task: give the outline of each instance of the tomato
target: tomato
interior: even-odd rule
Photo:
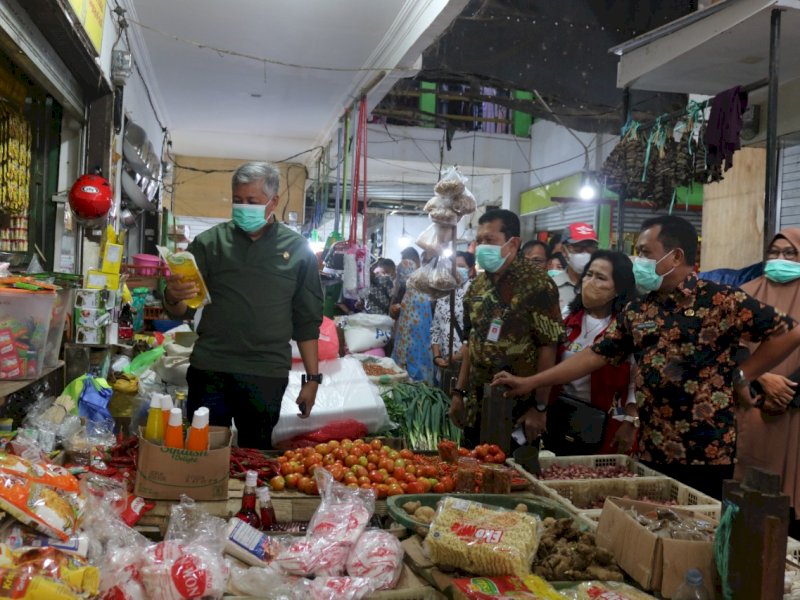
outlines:
[[[349,467],[353,467],[354,465],[358,464],[358,457],[354,455],[350,454],[345,457],[344,462],[345,466]]]
[[[395,467],[394,472],[393,470],[393,475],[398,481],[402,481],[405,480],[406,473],[405,468],[401,467]]]
[[[399,457],[407,460],[412,459],[414,458],[414,454],[411,450],[407,449],[404,449],[399,452]]]
[[[303,493],[307,493],[306,490],[313,480],[310,478],[305,476],[300,478],[298,482],[297,489]]]
[[[395,484],[389,486],[387,492],[387,496],[392,496],[404,494],[402,489],[399,485]]]
[[[421,494],[422,493],[426,493],[430,492],[433,485],[429,479],[422,478],[417,480],[417,484],[419,484],[422,490]]]
[[[351,471],[358,477],[368,476],[369,471],[364,466],[360,465],[353,465],[355,466],[351,467]]]
[[[488,445],[480,445],[475,448],[475,454],[477,458],[484,461],[489,453],[488,449]]]
[[[388,477],[385,481],[385,483],[391,486],[391,485],[395,485],[398,484],[398,480],[395,477],[391,476],[393,477]]]
[[[362,487],[365,485],[370,486],[372,482],[368,476],[359,476],[357,481],[360,486]]]
[[[388,457],[392,459],[393,460],[397,459],[399,457],[399,453],[395,450],[392,449],[387,453]]]
[[[327,466],[335,464],[336,460],[333,454],[329,453],[324,456],[322,463]]]
[[[313,447],[306,447],[302,449],[301,454],[303,457],[307,457],[312,455],[316,452],[315,451]]]
[[[359,487],[357,483],[350,483],[345,485],[349,488],[358,489]]]
[[[286,486],[290,489],[296,489],[300,478],[300,474],[292,473],[285,476]]]
[[[328,445],[331,450],[340,448],[340,442],[337,440],[332,440],[326,443],[328,444]]]
[[[332,465],[329,470],[334,478],[337,482],[341,482],[344,476],[344,468],[339,465]]]
[[[342,440],[340,447],[346,452],[349,452],[353,447],[353,442],[348,439],[344,439],[346,440]]]
[[[269,484],[272,490],[277,491],[281,491],[285,489],[286,485],[286,479],[282,476],[276,476],[270,479]]]
[[[445,489],[444,485],[440,482],[438,482],[432,488],[434,493],[441,494],[445,493]]]
[[[372,484],[368,483],[364,483],[359,486],[361,489],[370,490],[372,489]]]
[[[320,455],[313,455],[306,457],[304,461],[303,460],[303,465],[307,471],[313,466],[317,465],[322,464],[322,457],[316,458]]]
[[[406,472],[410,474],[415,475],[417,474],[417,467],[415,464],[411,463],[406,465]]]
[[[373,450],[378,451],[383,447],[383,443],[378,439],[374,439],[370,442],[370,446]]]
[[[358,464],[364,467],[366,467],[369,463],[370,462],[366,456],[362,455],[358,457]]]
[[[350,472],[345,472],[344,476],[343,477],[343,481],[346,485],[353,484],[357,484],[357,477],[354,473]]]
[[[445,490],[447,493],[452,492],[455,486],[453,479],[452,479],[449,475],[442,478],[441,482],[444,486]]]
[[[376,484],[375,488],[377,495],[378,498],[385,498],[388,494],[389,486],[385,484]]]
[[[408,486],[409,484],[405,482],[402,482],[399,484],[401,488],[403,493],[408,493]]]
[[[330,453],[330,446],[326,443],[320,443],[322,444],[317,444],[315,447],[315,451],[319,454],[324,456]]]
[[[386,479],[386,475],[376,470],[372,470],[369,474],[370,480],[375,483],[383,483]]]
[[[285,456],[280,456],[277,458],[277,462],[281,464],[283,464],[289,461],[289,459]]]
[[[389,446],[384,446],[379,450],[379,454],[382,456],[388,455],[388,454],[391,449]]]
[[[390,459],[386,458],[382,458],[378,463],[378,467],[385,470],[389,473],[393,472],[394,468],[394,462]]]
[[[404,480],[408,483],[414,482],[417,481],[417,478],[413,475],[409,473],[406,473]]]
[[[373,451],[367,454],[367,458],[368,462],[377,464],[379,462],[380,458],[379,454],[378,454]]]
[[[469,456],[470,452],[467,448],[461,447],[459,447],[458,451],[460,456]]]
[[[306,471],[307,476],[311,477],[317,469],[325,468],[320,464],[318,463],[314,463],[307,468]]]
[[[424,493],[424,489],[421,483],[417,482],[411,482],[407,484],[407,493],[412,494],[419,494]]]
[[[280,467],[280,471],[281,475],[286,476],[290,475],[290,474],[294,473],[294,463],[283,463]]]
[[[503,452],[500,447],[496,444],[491,444],[489,445],[488,446],[488,453],[494,455],[495,455],[499,454]]]
[[[437,472],[436,468],[431,465],[425,465],[420,468],[418,473],[423,477],[432,478],[437,476]]]

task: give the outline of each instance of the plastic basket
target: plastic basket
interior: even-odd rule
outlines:
[[[642,500],[654,503],[665,502],[674,507],[688,510],[711,517],[718,517],[720,502],[702,493],[671,478],[660,478],[644,477],[633,478],[563,481],[542,481],[543,485],[553,490],[573,512],[592,518],[602,513],[602,504],[606,497],[619,497],[635,500]]]
[[[46,289],[39,291],[31,291],[0,286],[0,379],[14,380],[37,379],[41,374],[45,358],[47,340],[55,302],[57,297],[54,289]],[[3,279],[4,284],[13,285],[14,278]]]
[[[44,368],[51,368],[56,367],[58,363],[67,314],[69,314],[74,305],[75,289],[71,288],[61,288],[55,293],[57,294],[49,326],[44,356]]]
[[[661,478],[665,477],[663,474],[640,463],[631,457],[626,455],[592,455],[588,456],[571,456],[549,457],[540,457],[539,460],[542,470],[544,470],[553,465],[566,466],[585,466],[593,468],[615,466],[627,468],[632,473],[632,477],[657,477]],[[543,482],[560,482],[575,481],[577,480],[538,479]],[[601,479],[592,479],[592,481],[597,481]]]

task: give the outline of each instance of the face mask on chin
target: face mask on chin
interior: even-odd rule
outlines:
[[[272,215],[266,216],[266,206],[258,204],[234,204],[232,208],[232,219],[238,228],[247,233],[253,233],[259,230],[265,226]]]

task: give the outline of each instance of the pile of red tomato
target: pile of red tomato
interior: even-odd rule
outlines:
[[[307,448],[287,451],[277,459],[280,464],[280,475],[273,477],[270,481],[271,488],[276,491],[288,489],[310,494],[319,493],[313,475],[316,469],[323,468],[329,471],[336,480],[348,486],[374,489],[378,498],[409,493],[448,493],[453,491],[457,464],[443,462],[438,456],[423,456],[408,450],[394,450],[376,439],[371,441],[345,439],[341,441],[332,441]],[[487,462],[490,455],[494,461],[499,456],[487,449],[484,458]]]

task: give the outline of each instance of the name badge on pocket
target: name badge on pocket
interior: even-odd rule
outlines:
[[[499,319],[494,319],[491,323],[488,333],[487,337],[487,341],[492,342],[497,342],[500,336],[502,325],[502,321]]]

